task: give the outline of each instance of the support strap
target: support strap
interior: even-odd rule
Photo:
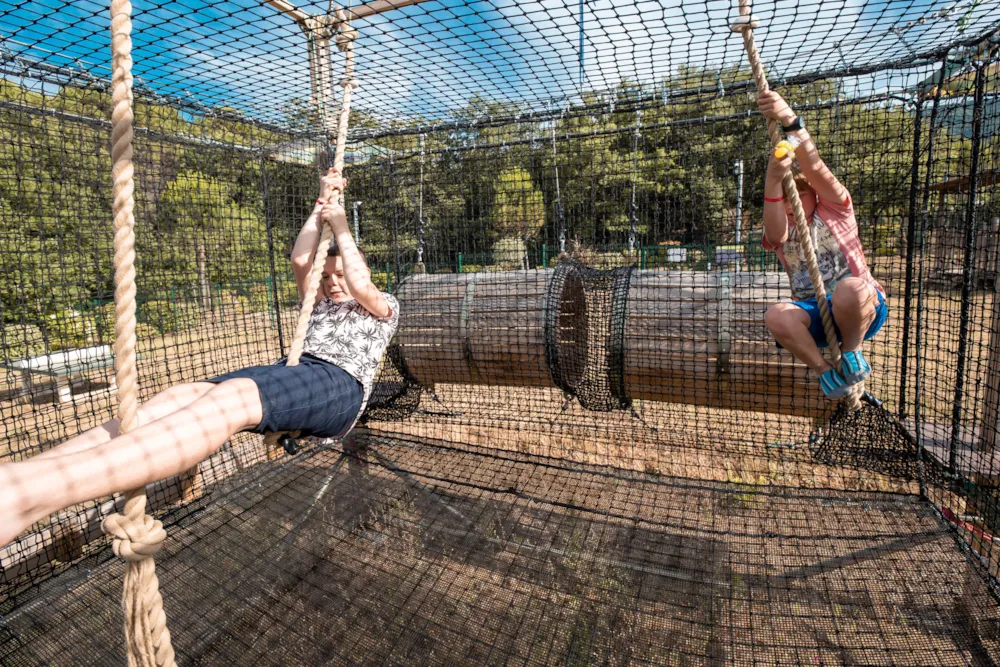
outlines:
[[[138,427],[138,387],[136,366],[134,236],[134,169],[132,160],[133,114],[131,39],[131,3],[127,0],[111,0],[112,85],[112,116],[111,147],[113,186],[115,310],[116,316],[114,345],[118,402],[119,434],[126,433]],[[102,524],[103,531],[112,537],[114,554],[127,561],[122,603],[125,620],[126,648],[130,667],[175,667],[175,659],[157,580],[153,556],[159,550],[166,536],[161,523],[146,514],[145,487],[126,491],[123,514],[110,514]]]
[[[732,346],[733,290],[733,276],[729,273],[718,274],[717,293],[718,320],[717,327],[717,379],[724,375],[728,375],[730,368],[730,358]]]
[[[311,109],[316,121],[328,135],[334,131],[333,120],[329,112],[333,102],[330,43],[332,35],[326,16],[316,16],[307,18],[303,25],[308,42],[308,51],[311,89]]]
[[[465,294],[461,306],[459,335],[462,341],[465,355],[471,375],[475,380],[482,379],[476,362],[472,344],[472,333],[471,329],[472,311],[475,299],[477,282],[480,273],[472,273],[466,285]]]
[[[836,369],[841,370],[841,353],[832,316],[829,308],[825,286],[818,264],[813,243],[801,243],[816,296],[832,362]],[[739,0],[740,18],[730,24],[731,29],[742,34],[744,45],[758,90],[763,93],[769,90],[765,72],[758,53],[752,30],[760,23],[751,13],[749,0]],[[789,171],[784,177],[782,183],[785,197],[792,205],[797,233],[800,239],[811,239],[812,237],[792,175]],[[860,396],[864,393],[864,383],[859,383],[843,401],[850,410],[857,410],[861,408]],[[768,118],[767,126],[772,145],[777,145],[783,138],[778,122]]]
[[[359,33],[348,24],[343,8],[338,8],[335,12],[339,32],[336,38],[337,47],[345,55],[345,76],[339,81],[343,89],[343,97],[338,121],[333,168],[342,174],[344,167],[348,125],[352,92],[359,85],[354,77],[354,43]],[[333,239],[333,230],[329,225],[323,224],[318,244],[314,256],[314,262],[307,280],[307,284],[286,363],[287,367],[298,365],[304,346],[304,342],[330,245]],[[269,456],[273,456],[278,450],[278,443],[282,433],[268,433],[264,440]],[[344,206],[343,192],[338,190],[334,194],[333,204]]]

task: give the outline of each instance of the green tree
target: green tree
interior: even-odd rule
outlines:
[[[207,305],[209,286],[214,283],[262,282],[269,272],[265,221],[258,202],[241,202],[236,200],[238,187],[198,171],[185,170],[179,173],[167,186],[160,200],[156,238],[147,237],[141,244],[155,260],[157,267],[147,265],[146,279],[156,281],[162,285],[163,275],[168,277],[167,284],[173,288],[197,285],[202,301]]]
[[[545,221],[545,203],[542,193],[535,185],[529,172],[520,166],[513,166],[501,172],[497,177],[491,214],[492,227],[500,237],[515,237],[524,239],[533,236],[543,228]]]

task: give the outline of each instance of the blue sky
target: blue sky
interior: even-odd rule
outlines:
[[[582,91],[577,80],[578,11],[576,2],[560,0],[468,2],[464,0],[432,0],[359,22],[357,105],[388,117],[437,117],[462,106],[473,96],[514,101],[573,98]],[[257,117],[280,121],[288,100],[309,96],[305,39],[291,20],[258,0],[173,0],[163,5],[134,1],[135,75],[158,93],[190,98],[208,106],[231,106]],[[996,0],[935,1],[781,0],[756,5],[763,26],[756,32],[762,53],[774,77],[901,57],[908,52],[983,31],[1000,16]],[[585,89],[611,89],[623,80],[651,83],[667,78],[682,64],[713,68],[745,62],[740,40],[725,29],[734,3],[718,0],[695,3],[678,0],[587,0],[585,15]],[[92,0],[32,0],[0,13],[0,31],[5,49],[53,64],[82,67],[99,76],[108,76],[108,22],[106,4]],[[916,74],[860,78],[851,92],[905,85]],[[325,10],[325,2],[299,5],[315,13]],[[339,77],[340,59],[334,56],[334,70]],[[964,20],[964,32],[955,26]]]

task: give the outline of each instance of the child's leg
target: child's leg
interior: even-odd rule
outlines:
[[[833,314],[842,337],[841,347],[843,351],[855,351],[860,349],[866,332],[875,319],[878,300],[875,288],[862,279],[852,277],[839,281],[832,297]]]
[[[801,308],[790,303],[780,303],[769,308],[765,316],[765,324],[775,339],[798,359],[807,365],[820,375],[831,369],[831,365],[826,360],[809,331],[810,321],[809,313]]]
[[[138,424],[143,425],[162,418],[190,404],[212,389],[215,385],[203,382],[175,385],[159,393],[138,408]],[[119,419],[113,419],[89,430],[32,458],[39,459],[60,456],[85,450],[107,442],[118,436]]]
[[[184,408],[102,444],[81,451],[50,457],[37,457],[20,462],[0,465],[0,545],[7,544],[32,523],[71,505],[141,486],[182,472],[216,452],[229,437],[240,431],[258,425],[263,417],[259,392],[253,380],[242,378],[221,383]]]

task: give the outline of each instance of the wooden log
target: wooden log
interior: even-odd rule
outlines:
[[[441,382],[467,384],[553,387],[568,388],[581,380],[584,364],[560,363],[560,359],[583,358],[587,339],[587,309],[580,277],[568,270],[557,279],[557,269],[490,273],[414,275],[401,284],[397,294],[402,315],[397,338],[406,367],[415,380],[426,387]],[[562,369],[558,379],[553,377],[553,364]]]
[[[788,277],[782,272],[749,272],[717,273],[690,271],[638,271],[633,277],[629,294],[625,332],[625,388],[632,400],[650,400],[794,415],[813,416],[828,412],[832,405],[825,400],[813,373],[787,351],[778,349],[764,323],[764,315],[770,306],[788,298]]]

